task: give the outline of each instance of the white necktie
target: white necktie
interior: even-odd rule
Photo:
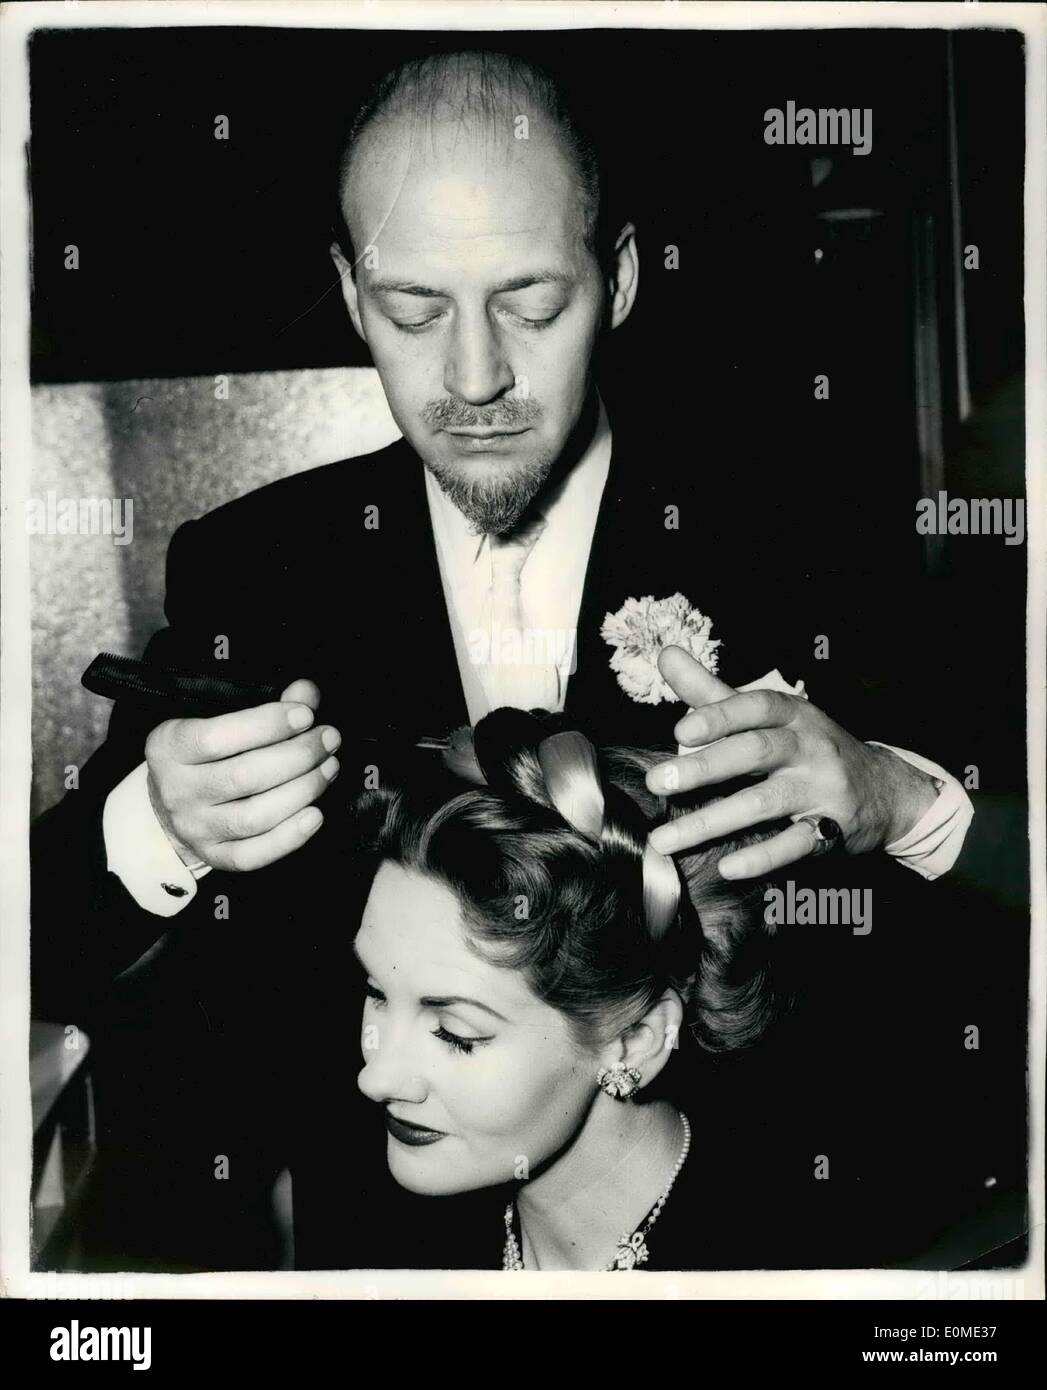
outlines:
[[[522,600],[522,570],[546,524],[544,517],[539,516],[507,538],[489,534],[492,582],[483,607],[483,626],[488,638],[486,649],[487,660],[477,667],[492,709],[507,705],[523,709],[556,709],[559,701],[559,674],[556,664],[548,658],[558,650],[553,635],[528,626]]]

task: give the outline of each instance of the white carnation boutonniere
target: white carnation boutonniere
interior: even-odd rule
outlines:
[[[606,615],[601,631],[602,638],[614,648],[610,663],[624,692],[639,703],[650,704],[677,701],[679,697],[661,675],[657,664],[660,653],[666,646],[680,646],[715,675],[718,669],[718,650],[722,641],[711,638],[712,620],[690,604],[683,594],[677,593],[669,598],[629,598],[617,613]],[[802,680],[791,686],[776,668],[761,677],[737,688],[739,693],[763,689],[778,691],[805,700],[809,698]],[[694,747],[681,747],[680,753],[696,751]]]
[[[610,664],[623,691],[637,702],[652,705],[667,701],[675,701],[679,698],[661,675],[657,663],[661,651],[667,646],[680,646],[715,675],[717,670],[719,641],[711,638],[712,620],[691,605],[681,592],[668,598],[656,599],[652,596],[629,598],[618,612],[606,614],[601,630],[602,638],[614,648]]]

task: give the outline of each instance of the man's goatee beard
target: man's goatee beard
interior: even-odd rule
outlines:
[[[544,485],[551,471],[551,461],[539,461],[516,470],[508,476],[465,478],[454,469],[443,464],[426,461],[426,465],[444,493],[453,504],[469,521],[477,533],[505,534],[513,530]]]

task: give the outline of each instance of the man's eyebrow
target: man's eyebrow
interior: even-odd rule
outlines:
[[[426,996],[419,1001],[423,1007],[440,1008],[456,1004],[462,1004],[471,1005],[491,1015],[504,1023],[509,1023],[508,1019],[489,1006],[471,998],[463,996]],[[366,972],[367,968],[354,940],[352,947],[352,954]]]
[[[370,281],[369,288],[373,293],[397,293],[436,298],[448,297],[442,291],[413,282],[407,281],[399,281],[381,278]]]
[[[535,285],[554,284],[567,288],[575,285],[575,276],[562,270],[549,269],[503,280],[490,287],[488,293],[493,294],[510,292],[525,289]],[[369,287],[373,293],[400,293],[429,298],[450,298],[447,292],[412,281],[404,281],[379,277],[370,282]]]

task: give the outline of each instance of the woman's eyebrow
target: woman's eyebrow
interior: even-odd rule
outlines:
[[[504,1023],[508,1024],[509,1020],[492,1008],[476,1000],[461,996],[449,996],[435,997],[427,996],[420,1000],[421,1006],[433,1008],[441,1008],[456,1004],[462,1004],[471,1005],[491,1015]]]
[[[491,1015],[504,1023],[509,1023],[508,1019],[489,1006],[477,1000],[463,996],[425,996],[419,1002],[423,1007],[434,1008],[441,1008],[456,1004],[462,1004],[471,1005]],[[367,967],[354,941],[352,948],[352,954],[363,969],[367,972]]]

